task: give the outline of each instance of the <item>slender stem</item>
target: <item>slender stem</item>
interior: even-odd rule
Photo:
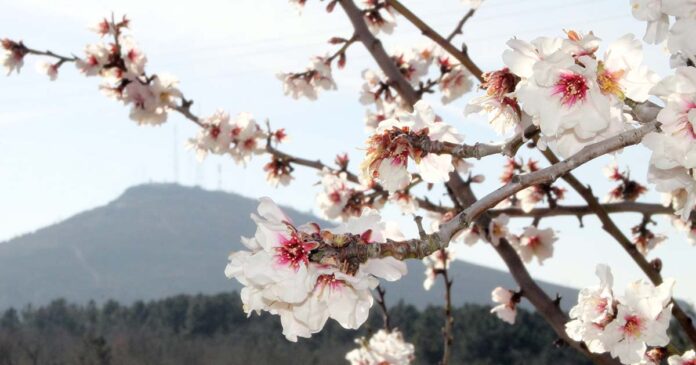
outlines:
[[[376,292],[378,293],[378,297],[375,299],[381,310],[383,321],[383,328],[388,332],[390,332],[392,328],[388,309],[386,303],[385,298],[386,290],[379,285],[377,285]]]
[[[475,14],[476,10],[477,9],[471,8],[458,23],[453,31],[449,34],[447,38],[446,37],[447,42],[451,43],[454,38],[458,35],[463,33],[463,27],[470,18]]]
[[[443,328],[443,353],[440,365],[447,365],[451,356],[451,349],[453,341],[453,328],[454,320],[452,312],[451,290],[453,281],[449,277],[447,265],[449,252],[445,249],[440,250],[443,268],[439,272],[443,279],[445,287],[445,303],[444,310],[445,320]]]

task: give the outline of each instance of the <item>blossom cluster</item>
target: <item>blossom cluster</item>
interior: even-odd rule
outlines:
[[[393,52],[392,59],[403,77],[410,83],[413,88],[421,93],[432,92],[436,85],[442,96],[441,103],[446,104],[458,99],[472,89],[473,85],[471,73],[448,53],[437,46],[430,44]],[[393,89],[387,77],[381,72],[376,72],[368,69],[363,71],[362,76],[364,81],[360,96],[361,103],[367,106],[374,104],[375,110],[367,109],[365,120],[367,133],[373,132],[382,121],[392,118],[407,109],[397,92]],[[428,77],[432,65],[437,71],[437,76]]]
[[[558,201],[564,199],[566,190],[551,183],[545,183],[531,186],[522,190],[499,203],[498,207],[507,207],[512,206],[519,207],[525,212],[530,212],[540,203],[544,201],[548,202],[549,206],[554,207]],[[526,161],[509,158],[504,166],[503,172],[500,177],[500,181],[505,184],[510,183],[514,176],[525,173],[530,173],[539,170],[538,162],[532,159]]]
[[[696,123],[696,67],[678,67],[673,75],[667,77],[661,81],[651,90],[651,94],[658,96],[664,101],[665,107],[657,114],[657,119],[661,124],[662,133],[652,133],[643,138],[643,144],[652,151],[648,175],[648,182],[653,183],[657,191],[667,195],[666,199],[680,215],[683,220],[687,221],[696,203],[696,182],[689,170],[696,167],[696,133],[693,128]]]
[[[631,0],[632,13],[634,17],[647,23],[644,41],[648,43],[660,43],[666,40],[668,49],[672,55],[673,65],[693,65],[696,55],[696,42],[692,39],[696,31],[696,3],[689,0]],[[675,22],[670,25],[672,16]]]
[[[195,150],[200,161],[209,153],[220,155],[229,154],[236,162],[246,163],[253,155],[257,155],[264,152],[264,144],[267,137],[266,133],[260,127],[251,114],[247,113],[241,113],[232,119],[227,111],[219,110],[210,116],[200,121],[202,127],[195,138],[188,139],[189,147]]]
[[[317,100],[319,90],[336,90],[336,84],[332,75],[331,61],[326,57],[314,57],[305,71],[297,73],[280,73],[276,75],[278,79],[282,81],[284,94],[290,96],[294,99],[298,99],[304,97],[310,100]]]
[[[570,310],[571,321],[566,324],[566,333],[574,340],[583,341],[591,352],[598,353],[608,352],[624,364],[639,363],[644,357],[649,346],[662,347],[669,343],[667,331],[671,317],[671,299],[674,280],[668,279],[657,287],[641,279],[629,284],[623,296],[617,298],[613,291],[613,278],[610,268],[605,265],[597,265],[596,275],[600,278],[599,286],[584,289],[579,293],[577,305]]]
[[[502,214],[492,219],[489,225],[490,240],[493,245],[498,245],[501,239],[505,239],[517,252],[522,260],[526,263],[530,263],[535,256],[539,264],[543,264],[544,261],[552,256],[554,251],[554,244],[557,240],[555,232],[552,228],[540,229],[533,225],[525,228],[520,235],[513,234],[508,228],[509,216]]]
[[[361,165],[362,179],[367,182],[375,180],[390,192],[406,189],[413,178],[408,170],[409,159],[413,160],[420,176],[425,182],[434,183],[447,181],[449,173],[455,170],[452,156],[432,154],[419,147],[417,142],[439,141],[457,143],[462,140],[462,136],[451,126],[439,120],[430,106],[421,100],[415,104],[413,114],[403,114],[398,117],[381,122],[374,133],[366,142],[367,146],[366,157]]]
[[[334,171],[327,169],[323,169],[320,173],[322,191],[317,196],[317,205],[322,217],[328,219],[345,221],[353,217],[359,217],[365,209],[380,209],[384,204],[384,195],[375,193],[369,194],[367,188],[348,180],[346,171]]]
[[[609,180],[617,182],[618,184],[615,188],[610,191],[604,199],[605,202],[635,201],[648,190],[646,187],[634,180],[630,179],[630,172],[628,171],[623,172],[619,170],[618,165],[614,162],[604,168],[603,171],[605,175]]]
[[[531,118],[530,122],[540,127],[541,132],[540,147],[549,146],[562,156],[567,157],[577,152],[585,145],[603,140],[629,128],[632,117],[625,109],[627,99],[640,103],[648,99],[648,91],[657,81],[657,75],[642,64],[642,43],[629,33],[608,46],[602,57],[597,54],[601,41],[592,33],[582,34],[569,30],[565,38],[541,37],[528,42],[518,39],[512,39],[507,43],[510,48],[503,53],[503,60],[507,68],[498,72],[498,80],[487,88],[489,97],[473,101],[475,108],[484,110],[492,114],[489,119],[498,120],[496,129],[503,130],[518,124],[518,118],[525,125],[525,117],[515,113],[517,107]],[[508,72],[520,79],[515,85],[516,78],[509,76]]]
[[[246,250],[231,253],[225,272],[227,277],[237,279],[244,287],[240,293],[246,313],[267,311],[280,317],[284,335],[291,341],[296,341],[298,337],[308,337],[322,329],[328,318],[332,318],[345,328],[356,329],[366,321],[373,299],[371,292],[378,284],[377,276],[393,282],[406,273],[406,267],[404,263],[393,258],[369,259],[364,262],[345,261],[334,255],[322,254],[323,247],[337,249],[359,245],[369,245],[387,238],[387,228],[375,211],[365,212],[361,217],[350,220],[343,225],[330,230],[323,230],[315,223],[297,226],[269,198],[262,198],[258,208],[258,215],[251,215],[258,227],[254,237],[241,238]]]
[[[389,330],[381,329],[372,335],[369,340],[362,338],[355,340],[359,347],[350,351],[346,355],[346,359],[352,365],[382,365],[386,364],[393,365],[407,365],[412,363],[415,358],[415,350],[414,345],[405,341],[401,332],[397,330]]]

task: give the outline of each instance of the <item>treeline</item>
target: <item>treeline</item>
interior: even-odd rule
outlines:
[[[247,319],[241,308],[240,296],[233,294],[178,296],[151,302],[138,302],[127,307],[111,300],[100,307],[94,304],[74,305],[60,299],[44,307],[27,307],[19,311],[11,309],[4,312],[0,321],[0,365],[44,364],[49,365],[96,364],[100,365],[145,364],[189,365],[194,364],[345,364],[344,354],[354,347],[354,338],[381,327],[381,317],[376,307],[367,325],[358,331],[345,330],[331,321],[322,332],[307,340],[291,343],[283,338],[278,318],[266,315]],[[486,306],[467,305],[454,310],[455,322],[452,364],[589,364],[571,349],[555,343],[556,338],[540,316],[521,310],[516,325],[511,326],[490,315]],[[391,321],[403,331],[407,340],[416,344],[417,364],[436,364],[441,356],[441,326],[443,318],[441,308],[433,307],[420,311],[410,305],[398,304],[391,309]]]

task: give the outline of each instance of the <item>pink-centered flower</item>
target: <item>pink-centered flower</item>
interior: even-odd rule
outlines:
[[[237,279],[244,287],[240,293],[246,313],[267,311],[280,317],[284,335],[291,341],[296,341],[298,337],[308,337],[322,329],[328,319],[332,318],[344,327],[354,329],[366,321],[373,300],[370,290],[378,285],[377,276],[390,281],[398,280],[405,272],[405,264],[392,258],[378,259],[369,259],[354,271],[347,272],[341,267],[326,263],[313,262],[312,255],[319,245],[345,244],[346,240],[357,239],[363,244],[386,240],[388,230],[376,212],[371,211],[329,231],[323,230],[316,224],[297,226],[268,198],[262,198],[258,210],[258,215],[251,215],[258,227],[254,237],[241,239],[246,249],[232,253],[225,271],[226,277]]]
[[[360,346],[346,354],[346,359],[352,365],[407,365],[412,363],[415,358],[415,346],[405,341],[401,332],[396,329],[389,331],[381,329],[370,337],[370,339],[361,338],[354,341]]]

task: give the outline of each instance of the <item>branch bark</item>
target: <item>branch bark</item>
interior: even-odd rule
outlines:
[[[560,161],[546,168],[530,173],[513,177],[511,182],[472,203],[463,211],[450,221],[443,225],[440,230],[440,238],[444,241],[449,241],[454,234],[467,226],[483,213],[501,201],[515,193],[533,185],[552,182],[574,169],[595,158],[631,145],[639,143],[646,134],[658,130],[659,125],[658,121],[652,121],[632,130],[624,132],[609,139],[585,146],[582,150],[564,161]]]
[[[339,3],[344,10],[355,30],[355,33],[360,41],[365,47],[375,60],[381,69],[389,79],[393,86],[402,98],[411,108],[419,99],[419,97],[409,82],[405,79],[392,59],[386,52],[380,40],[369,31],[362,12],[356,5],[353,0],[339,0]]]
[[[432,40],[455,58],[475,77],[481,82],[483,82],[483,71],[472,61],[467,52],[459,50],[422,20],[401,3],[397,0],[385,0],[390,5],[416,27],[420,30],[422,34]]]

